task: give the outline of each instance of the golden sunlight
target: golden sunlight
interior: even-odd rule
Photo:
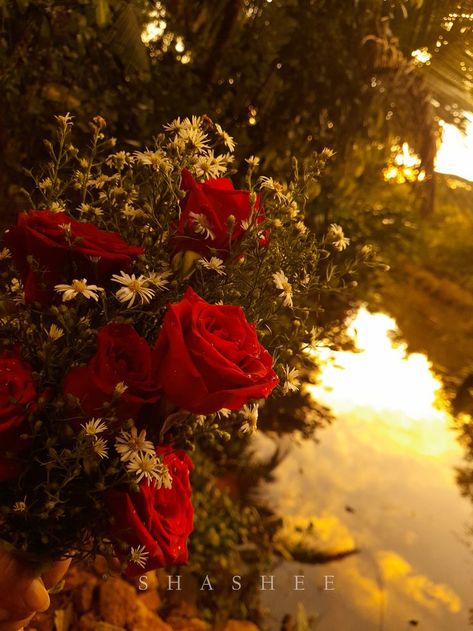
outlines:
[[[465,179],[473,181],[473,113],[464,113],[469,121],[465,135],[454,125],[443,123],[442,143],[437,154],[436,161],[435,170],[440,173],[456,175]]]
[[[334,352],[324,349],[317,349],[318,360],[323,362],[320,385],[307,386],[313,396],[333,408],[336,413],[348,412],[357,416],[361,415],[368,422],[377,418],[389,435],[391,441],[404,449],[425,455],[437,455],[458,449],[453,434],[446,431],[450,421],[448,413],[439,406],[441,384],[432,372],[430,363],[424,355],[416,353],[407,354],[405,344],[394,344],[389,333],[396,329],[395,320],[381,313],[372,314],[362,307],[348,329],[360,352]]]

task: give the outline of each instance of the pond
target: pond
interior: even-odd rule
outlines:
[[[316,631],[400,631],[416,627],[430,631],[468,630],[469,607],[473,607],[473,557],[469,551],[468,528],[473,522],[471,503],[461,496],[455,480],[455,467],[462,463],[463,453],[452,428],[454,423],[439,401],[440,383],[433,374],[427,358],[419,354],[407,354],[404,344],[393,342],[394,319],[380,313],[370,313],[362,307],[349,328],[360,352],[331,352],[321,349],[318,356],[324,363],[319,386],[310,386],[312,395],[333,410],[337,420],[318,435],[319,440],[297,440],[289,445],[288,455],[275,471],[275,480],[265,491],[276,511],[286,517],[288,537],[305,538],[305,543],[332,555],[356,549],[355,553],[335,562],[313,565],[285,561],[274,571],[276,592],[262,592],[262,603],[267,609],[268,628],[277,629],[283,613],[294,612],[301,601],[307,614],[315,617]],[[257,434],[259,452],[266,455],[274,449],[276,439]],[[304,575],[304,591],[294,591],[294,575]],[[328,579],[335,589],[325,591],[326,575]]]

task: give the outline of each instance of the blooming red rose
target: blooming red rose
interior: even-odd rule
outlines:
[[[143,252],[143,248],[126,244],[117,233],[100,230],[93,224],[75,221],[64,213],[53,213],[47,210],[33,210],[19,215],[17,225],[9,228],[5,233],[4,238],[11,251],[21,276],[25,289],[25,299],[28,303],[36,301],[46,303],[52,301],[54,285],[62,283],[69,283],[75,278],[86,278],[91,282],[107,284],[110,280],[111,275],[127,268],[133,259]]]
[[[29,414],[35,409],[37,396],[36,390],[32,379],[31,368],[13,351],[4,351],[0,356],[0,481],[14,477],[19,474],[18,462],[13,458],[20,454],[28,444],[21,436],[26,430],[26,421]]]
[[[278,383],[278,379],[272,367],[272,357],[258,341],[254,324],[248,323],[241,307],[210,305],[189,288],[180,303],[169,305],[154,351],[159,383],[164,393],[173,404],[196,414],[209,414],[224,408],[239,409],[251,399],[266,398]]]
[[[123,557],[124,553],[118,542],[125,542],[135,549],[143,546],[148,555],[143,566],[133,562],[128,565],[127,573],[131,576],[138,575],[156,568],[188,563],[187,539],[193,528],[193,507],[191,501],[191,490],[189,474],[193,467],[192,461],[186,453],[181,451],[172,452],[169,447],[158,447],[156,452],[167,466],[172,478],[172,485],[169,489],[145,482],[140,484],[138,492],[127,492],[120,490],[112,490],[107,493],[106,503],[112,518],[110,537],[116,545],[117,555]]]
[[[210,255],[210,248],[218,250],[218,254],[223,258],[228,254],[230,234],[228,219],[231,214],[235,219],[231,234],[232,243],[237,242],[245,232],[242,222],[249,221],[252,210],[249,191],[235,190],[231,181],[227,178],[211,179],[201,183],[196,182],[188,170],[183,169],[181,187],[187,194],[181,204],[181,214],[172,241],[175,252],[190,250],[205,256]],[[260,200],[258,195],[255,208],[260,208]],[[260,221],[264,218],[264,212],[260,210]]]
[[[127,324],[111,323],[99,329],[97,337],[97,346],[95,354],[86,365],[72,369],[65,378],[63,389],[64,395],[71,394],[78,398],[82,410],[89,417],[100,416],[104,403],[115,401],[115,412],[121,420],[136,416],[145,405],[156,403],[160,397],[156,378],[153,372],[151,350],[146,340],[140,336],[132,326]],[[116,389],[117,384],[123,384],[127,388],[118,396]]]

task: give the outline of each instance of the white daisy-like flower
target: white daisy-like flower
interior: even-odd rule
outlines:
[[[106,440],[103,438],[96,438],[92,443],[92,448],[95,453],[101,458],[103,459],[108,457],[108,446]]]
[[[99,434],[107,430],[107,426],[101,418],[94,418],[81,425],[83,429],[85,435],[95,437]]]
[[[190,212],[189,215],[192,218],[194,230],[197,234],[204,235],[205,238],[215,239],[215,235],[209,222],[208,218],[202,213],[198,213]]]
[[[79,207],[78,206],[78,211],[82,214],[86,214],[93,213],[94,209],[95,208],[91,205],[87,203],[81,203]]]
[[[180,117],[178,117],[169,123],[163,126],[164,130],[169,131],[178,131],[182,126],[182,122]]]
[[[52,188],[52,182],[51,178],[47,177],[46,178],[41,181],[40,181],[38,185],[40,190],[44,192]]]
[[[49,329],[44,328],[48,336],[51,340],[56,341],[61,338],[64,334],[64,330],[60,327],[53,323],[53,324],[50,325]]]
[[[171,163],[164,152],[160,149],[153,151],[147,149],[143,152],[135,151],[134,156],[140,164],[150,166],[157,171],[161,170],[165,171],[169,171],[172,167]]]
[[[299,380],[300,371],[295,368],[290,368],[287,364],[284,368],[284,376],[285,380],[282,387],[284,394],[286,394],[290,392],[299,390],[300,384],[300,378]]]
[[[289,204],[291,200],[283,184],[275,180],[271,177],[262,176],[259,178],[260,188],[272,191],[280,202]]]
[[[140,452],[132,456],[133,457],[126,463],[126,467],[129,472],[136,474],[138,483],[144,479],[151,483],[154,482],[158,488],[164,487],[167,488],[171,488],[172,483],[172,479],[169,473],[167,466],[160,462],[156,455],[154,454]]]
[[[187,117],[184,119],[181,126],[186,129],[199,129],[201,128],[203,123],[203,119],[201,116],[193,115],[192,114],[191,118]]]
[[[134,456],[140,452],[155,456],[155,448],[152,442],[146,439],[146,430],[142,429],[138,435],[137,427],[132,427],[130,431],[122,430],[115,440],[115,448],[123,462],[127,462]]]
[[[184,141],[188,145],[189,145],[194,149],[198,151],[209,150],[209,143],[207,134],[201,129],[197,127],[193,126],[183,127],[178,131],[179,138]]]
[[[240,412],[244,420],[244,422],[239,430],[243,433],[247,433],[251,434],[255,432],[257,428],[257,423],[258,419],[259,409],[257,404],[251,405],[244,405]]]
[[[50,203],[49,208],[50,211],[54,213],[58,213],[65,212],[65,207],[64,203],[56,201]]]
[[[127,219],[134,219],[138,217],[142,217],[144,214],[143,210],[133,207],[130,203],[126,203],[124,207],[122,208],[120,212],[123,217]]]
[[[340,252],[346,249],[350,242],[349,238],[345,237],[343,229],[341,226],[335,223],[332,223],[329,228],[327,235],[328,238],[331,242],[334,248]]]
[[[236,146],[233,138],[225,131],[223,129],[219,124],[215,124],[215,129],[217,134],[225,145],[229,150],[231,152],[233,152]]]
[[[208,260],[202,257],[199,261],[199,264],[203,267],[209,270],[215,271],[218,275],[226,275],[225,268],[223,260],[217,257],[213,256]]]
[[[249,166],[250,168],[254,168],[253,169],[258,167],[260,163],[260,158],[256,156],[253,155],[245,159],[245,161]]]
[[[137,279],[134,273],[130,275],[122,271],[118,274],[114,274],[112,278],[113,281],[122,285],[122,286],[115,294],[116,298],[122,303],[127,303],[127,307],[130,309],[138,298],[141,304],[148,304],[155,294],[155,291],[148,286],[150,279],[142,275],[140,275]]]
[[[166,270],[159,272],[149,272],[148,277],[149,283],[153,285],[157,289],[162,291],[169,289],[165,286],[169,284],[168,278],[172,275],[171,271]]]
[[[209,150],[206,154],[200,156],[195,163],[194,167],[197,177],[207,179],[217,178],[226,172],[228,165],[230,156],[224,155],[219,155],[215,156],[213,150]]]
[[[87,283],[87,279],[74,279],[70,285],[66,284],[58,284],[54,286],[55,291],[62,294],[62,301],[65,302],[73,299],[80,295],[87,299],[92,299],[97,302],[99,298],[99,293],[104,291],[104,289],[94,284],[88,285]]]
[[[11,254],[10,250],[6,247],[4,247],[0,252],[0,261],[6,260],[10,258],[11,258]]]
[[[273,281],[277,289],[281,290],[280,298],[284,298],[283,305],[292,308],[293,304],[293,295],[292,286],[289,282],[284,272],[282,270],[273,274]]]
[[[135,548],[131,546],[130,553],[130,562],[135,564],[142,568],[145,568],[149,557],[149,553],[144,546],[139,546]]]

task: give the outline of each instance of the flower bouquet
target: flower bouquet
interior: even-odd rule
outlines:
[[[0,302],[0,536],[4,544],[39,561],[69,556],[84,558],[99,554],[120,560],[123,571],[132,576],[157,567],[185,563],[193,519],[190,478],[193,465],[189,455],[197,438],[213,441],[231,440],[236,433],[249,433],[256,428],[258,407],[275,389],[282,394],[298,389],[298,366],[317,335],[315,320],[322,292],[339,291],[357,263],[344,252],[350,242],[335,224],[320,239],[310,233],[303,220],[308,188],[317,177],[330,152],[315,155],[309,165],[296,165],[289,185],[256,175],[258,158],[246,159],[246,190],[237,190],[225,175],[232,165],[233,139],[208,117],[172,121],[146,151],[116,150],[115,139],[105,137],[105,122],[100,116],[91,121],[89,141],[83,152],[74,145],[71,117],[57,116],[53,142],[45,141],[48,156],[28,202],[28,208],[4,234],[0,258],[1,287]]]

